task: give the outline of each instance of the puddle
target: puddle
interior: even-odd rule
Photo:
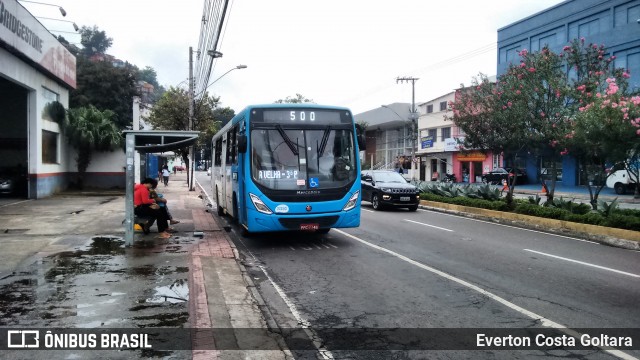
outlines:
[[[16,281],[4,286],[0,287],[0,325],[6,325],[14,323],[18,316],[33,311],[36,299],[36,295],[33,286],[36,281],[31,279],[25,279]]]
[[[163,286],[154,288],[155,293],[153,297],[145,299],[145,302],[150,303],[161,303],[165,302],[174,303],[178,303],[187,302],[189,297],[188,284],[186,279],[180,279],[168,286]]]
[[[138,321],[137,326],[142,328],[151,327],[176,327],[181,328],[187,323],[188,319],[188,312],[181,312],[177,313],[173,313],[157,314],[146,316],[140,316],[132,318]],[[149,323],[140,323],[140,321],[149,321]]]
[[[188,303],[189,295],[187,279],[182,279],[189,271],[185,258],[166,253],[184,250],[181,245],[169,244],[169,251],[161,251],[159,256],[153,250],[164,249],[165,245],[151,242],[153,249],[135,248],[126,248],[124,240],[117,236],[103,235],[92,237],[86,246],[44,257],[27,267],[18,269],[0,279],[0,326],[29,325],[36,327],[96,327],[107,326],[130,327],[188,327]]]

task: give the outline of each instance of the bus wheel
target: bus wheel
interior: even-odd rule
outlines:
[[[234,192],[232,196],[232,200],[233,212],[234,212],[232,217],[234,222],[237,223],[239,223],[239,214],[237,202],[237,198],[235,192]]]
[[[219,216],[223,216],[224,214],[224,210],[222,206],[221,207],[218,197],[217,187],[216,189],[216,199],[217,213]]]

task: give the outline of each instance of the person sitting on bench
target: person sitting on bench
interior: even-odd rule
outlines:
[[[168,227],[168,219],[165,212],[161,210],[159,206],[154,199],[150,198],[149,189],[152,187],[155,180],[151,178],[145,178],[141,184],[136,184],[134,188],[134,212],[136,216],[150,218],[152,220],[145,226],[150,227],[156,220],[159,234],[158,238],[168,238],[172,236],[166,231]]]
[[[180,223],[180,221],[174,220],[169,210],[168,205],[168,201],[164,198],[162,194],[158,193],[157,190],[158,181],[153,178],[153,183],[150,191],[149,189],[151,198],[155,200],[158,205],[160,206],[160,210],[164,211],[170,225],[174,225]],[[173,228],[169,227],[166,229],[169,231],[173,231]]]

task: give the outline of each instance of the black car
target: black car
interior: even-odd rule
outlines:
[[[419,190],[413,185],[409,184],[405,178],[400,174],[394,171],[382,170],[368,170],[362,172],[361,176],[362,194],[362,200],[371,202],[375,210],[379,210],[386,206],[391,207],[405,207],[412,211],[416,211],[419,204]]]
[[[482,179],[482,183],[493,184],[502,184],[502,181],[507,179],[509,175],[514,169],[510,168],[496,168],[487,173],[483,174]],[[523,170],[519,169],[515,169],[516,178],[516,184],[527,184],[527,175]]]

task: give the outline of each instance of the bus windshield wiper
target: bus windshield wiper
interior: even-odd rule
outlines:
[[[331,126],[327,126],[325,130],[324,131],[321,143],[319,148],[318,149],[318,154],[319,156],[324,153],[325,148],[328,141],[329,135],[331,130]]]
[[[275,126],[277,127],[276,128],[283,139],[294,155],[298,156],[299,154],[297,147],[297,145],[293,143],[291,139],[287,136],[285,132],[279,124]]]

